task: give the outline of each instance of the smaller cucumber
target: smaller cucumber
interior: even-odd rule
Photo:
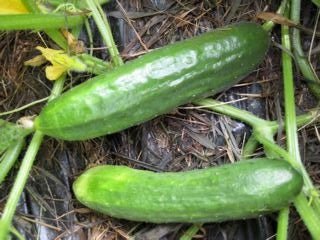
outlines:
[[[88,170],[75,181],[73,189],[77,199],[82,203],[90,208],[113,217],[136,221],[141,221],[158,223],[179,222],[207,222],[222,221],[255,217],[265,213],[275,211],[287,206],[301,190],[303,183],[302,176],[285,161],[270,159],[255,159],[213,168],[174,173],[156,173],[148,171],[132,169],[124,166],[99,166]]]

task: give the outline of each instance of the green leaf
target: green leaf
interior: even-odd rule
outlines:
[[[0,154],[4,152],[7,148],[14,144],[19,140],[23,138],[33,132],[33,128],[25,128],[19,125],[0,119]]]
[[[313,3],[318,7],[320,7],[320,0],[312,0]]]

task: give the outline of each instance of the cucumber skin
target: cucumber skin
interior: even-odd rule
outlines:
[[[73,190],[77,199],[86,206],[97,211],[113,217],[136,221],[159,223],[180,222],[197,222],[201,223],[208,222],[218,222],[230,220],[243,219],[254,217],[286,207],[301,190],[303,185],[303,180],[300,174],[284,161],[272,159],[255,159],[253,160],[245,160],[238,163],[224,165],[219,167],[175,173],[157,173],[141,170],[137,170],[123,166],[114,166],[108,165],[95,167],[86,171],[73,183]]]
[[[196,99],[214,94],[232,86],[242,78],[250,73],[256,66],[262,62],[269,45],[269,37],[267,32],[263,30],[261,26],[254,23],[240,23],[203,34],[194,38],[172,44],[146,54],[111,71],[87,81],[70,90],[47,104],[35,120],[35,129],[40,131],[49,136],[65,140],[84,140],[120,131],[168,112],[180,105],[191,102]]]

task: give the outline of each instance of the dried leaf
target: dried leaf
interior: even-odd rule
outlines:
[[[282,15],[270,12],[262,12],[256,15],[257,18],[267,21],[271,21],[277,24],[285,25],[290,27],[294,27],[311,35],[316,35],[314,36],[320,37],[320,33],[313,30],[305,27],[300,24],[298,24],[283,16]]]
[[[62,33],[67,40],[68,44],[68,45],[70,49],[73,53],[78,54],[86,52],[86,49],[83,42],[76,39],[68,30],[64,29],[65,30],[61,30]]]
[[[297,25],[296,23],[285,17],[279,14],[271,12],[260,12],[262,13],[258,13],[256,17],[263,20],[267,21],[271,21],[275,23],[292,27],[296,27]]]

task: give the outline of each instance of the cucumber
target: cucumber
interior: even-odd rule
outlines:
[[[201,223],[251,218],[286,207],[301,190],[303,184],[303,180],[300,174],[284,161],[272,159],[255,159],[253,160],[246,160],[233,164],[227,164],[219,167],[175,173],[156,173],[142,170],[138,170],[123,166],[115,166],[107,165],[95,167],[86,171],[73,183],[73,189],[76,197],[81,203],[90,208],[113,217],[130,220],[158,223],[181,222],[197,222]]]
[[[117,68],[110,72],[100,75],[77,86],[54,100],[49,102],[35,120],[35,128],[47,135],[64,140],[84,140],[120,131],[168,112],[180,105],[185,104],[199,98],[211,95],[230,87],[252,71],[262,62],[269,45],[269,37],[267,32],[263,30],[261,26],[254,23],[240,23],[222,28],[187,40],[172,44],[144,55]]]

